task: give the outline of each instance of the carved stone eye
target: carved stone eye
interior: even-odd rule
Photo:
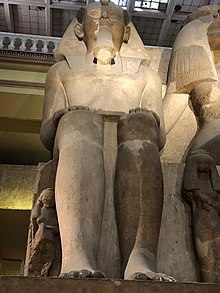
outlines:
[[[115,20],[121,20],[122,19],[122,15],[118,13],[112,12],[114,13],[111,13],[109,14],[109,18]]]
[[[215,13],[214,15],[213,13],[213,18],[216,19],[220,18],[219,17],[219,13]]]
[[[92,10],[88,12],[88,15],[93,18],[100,18],[100,11],[94,10]]]

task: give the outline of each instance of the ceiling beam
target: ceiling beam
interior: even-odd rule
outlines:
[[[61,3],[57,2],[55,2],[51,4],[51,8],[61,9],[68,10],[76,10],[80,9],[80,8],[85,6],[85,3],[79,4],[72,3],[72,4],[65,3],[59,2]]]
[[[33,1],[17,0],[8,0],[8,2],[9,4],[20,5],[33,6],[46,7],[46,3],[45,2],[37,1]],[[0,3],[2,2],[1,0]]]
[[[147,18],[155,18],[164,19],[166,16],[165,12],[152,10],[148,9],[150,10],[137,10],[135,9],[132,14],[132,16],[142,17]]]
[[[14,32],[14,26],[13,19],[12,10],[12,6],[10,5],[8,0],[4,0],[4,9],[6,21],[7,27],[9,32]]]
[[[163,21],[163,23],[161,27],[160,33],[157,42],[157,46],[161,46],[166,36],[166,34],[169,28],[172,16],[173,15],[176,4],[176,0],[169,0],[168,3],[166,11],[166,17]]]
[[[132,18],[132,12],[133,14],[135,4],[135,0],[127,0],[127,11],[130,17]]]
[[[219,0],[210,0],[209,3],[209,5],[219,5]]]
[[[46,36],[51,36],[52,34],[52,17],[51,13],[52,15],[51,10],[51,0],[45,0],[46,5],[45,10],[45,20],[46,32]]]
[[[86,5],[87,5],[93,2],[93,0],[86,0]]]
[[[163,19],[167,19],[165,18],[167,17],[165,13],[160,11],[145,10],[139,11],[134,10],[132,14],[132,16],[135,16],[145,18]],[[185,19],[188,15],[187,13],[176,13],[172,15],[171,19],[176,20],[184,21]]]

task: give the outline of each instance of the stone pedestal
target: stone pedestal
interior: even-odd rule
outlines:
[[[135,292],[142,293],[190,293],[220,293],[220,284],[194,283],[172,283],[152,282],[146,283],[138,281],[110,280],[79,280],[50,277],[45,278],[37,277],[16,277],[2,276],[0,279],[0,293],[9,293],[13,292],[20,293],[31,293],[29,292],[38,293],[36,292],[45,293],[61,293],[104,293],[131,293]]]

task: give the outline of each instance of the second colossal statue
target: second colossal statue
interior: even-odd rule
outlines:
[[[200,281],[213,282],[220,283],[219,250],[219,237],[220,229],[219,206],[219,195],[220,181],[216,166],[220,164],[220,83],[219,66],[213,51],[220,48],[219,42],[220,22],[219,14],[220,10],[220,5],[214,5],[201,7],[186,19],[186,24],[179,33],[175,41],[172,51],[168,77],[168,88],[164,101],[165,121],[167,133],[170,131],[186,108],[189,103],[195,115],[198,125],[198,130],[189,148],[183,179],[183,192],[190,201],[192,208],[192,229],[194,237],[195,247],[195,253],[199,264],[198,269],[200,273]]]
[[[217,35],[216,39],[219,39],[220,24],[219,13],[220,9],[219,5],[201,7],[186,19],[186,24],[179,33],[173,46],[168,75],[168,85],[166,94],[163,105],[164,106],[166,131],[168,133],[176,123],[190,102],[198,123],[198,131],[193,141],[189,152],[198,149],[202,149],[210,153],[216,164],[220,164],[220,152],[218,152],[220,140],[220,83],[215,60],[212,50],[212,42],[209,38],[209,32],[213,35]]]
[[[58,160],[55,188],[55,197],[62,247],[62,262],[61,275],[72,277],[92,278],[104,277],[105,272],[100,272],[97,266],[97,256],[99,245],[105,195],[105,174],[103,154],[103,134],[104,124],[101,112],[121,112],[118,124],[118,155],[115,179],[115,201],[122,265],[122,275],[125,279],[160,280],[172,281],[172,278],[156,271],[156,259],[163,201],[163,183],[159,152],[165,144],[165,136],[161,92],[161,82],[158,74],[148,67],[149,63],[143,44],[129,19],[127,12],[110,2],[104,1],[90,4],[78,11],[77,16],[64,35],[56,55],[57,62],[49,71],[47,76],[43,120],[41,131],[42,142],[53,154],[53,158]],[[128,232],[131,240],[127,241]]]

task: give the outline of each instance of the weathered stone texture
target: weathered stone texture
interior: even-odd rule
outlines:
[[[191,216],[189,208],[182,200],[181,188],[183,176],[183,163],[189,151],[202,148],[208,150],[218,165],[220,159],[218,148],[220,144],[219,126],[219,88],[217,84],[218,75],[208,41],[207,30],[216,17],[210,14],[210,19],[199,19],[191,22],[181,30],[174,45],[169,66],[170,50],[149,48],[145,49],[125,11],[111,3],[101,1],[87,6],[79,11],[75,20],[71,23],[62,40],[56,55],[58,63],[51,67],[47,76],[43,120],[41,130],[41,140],[48,149],[53,152],[53,158],[59,162],[53,169],[53,177],[49,184],[42,183],[50,171],[41,172],[34,203],[43,189],[48,187],[55,188],[56,207],[62,244],[62,258],[61,275],[72,277],[96,277],[100,269],[108,277],[149,280],[173,280],[168,274],[180,281],[195,281],[199,280],[191,235]],[[109,121],[102,112],[117,111],[124,112],[117,123],[116,112]],[[163,201],[163,178],[165,185],[163,213],[158,252],[157,251]],[[108,26],[114,18],[112,11],[117,15],[117,26]],[[162,175],[159,152],[162,148],[161,159],[163,163],[163,176]],[[31,256],[33,234],[28,249]],[[162,82],[165,95],[162,103]],[[163,150],[167,133],[167,144]],[[190,37],[198,33],[198,38]],[[94,12],[101,17],[96,19]],[[167,70],[168,76],[167,89],[166,84]]]
[[[166,163],[162,164],[163,170],[165,194],[164,195],[164,201],[162,221],[158,251],[158,270],[174,277],[178,281],[184,282],[185,281],[198,281],[195,258],[193,250],[193,246],[191,238],[191,222],[190,209],[183,201],[181,195],[181,191],[183,171],[184,165],[180,164]]]
[[[40,163],[38,167],[38,172],[36,178],[36,183],[33,201],[33,207],[36,206],[37,202],[42,191],[48,188],[54,188],[57,162],[56,160],[52,160],[46,163]],[[29,275],[27,274],[33,275],[33,270],[35,270],[34,266],[32,265],[33,257],[34,255],[34,261],[36,268],[36,272],[38,271],[37,268],[41,267],[42,268],[44,264],[42,261],[41,255],[45,254],[44,247],[41,245],[42,252],[39,248],[36,255],[35,242],[36,227],[34,228],[32,216],[31,215],[28,237],[25,266],[24,271],[24,275]],[[60,238],[59,234],[54,235],[53,244],[54,248],[52,265],[51,263],[50,266],[49,272],[47,272],[47,275],[59,275],[61,262],[61,255]],[[42,238],[45,238],[45,233],[43,233]],[[39,271],[36,275],[40,275]],[[53,219],[49,219],[50,221]],[[45,248],[46,250],[46,245]]]
[[[37,277],[39,278],[23,277],[10,277],[2,276],[0,279],[0,293],[9,293],[13,292],[20,293],[28,293],[32,292],[37,293],[61,293],[59,292],[68,293],[116,293],[131,293],[135,292],[142,293],[190,293],[220,293],[220,284],[185,283],[171,283],[151,282],[147,283],[135,281],[113,280],[78,280],[59,278],[45,278]]]

